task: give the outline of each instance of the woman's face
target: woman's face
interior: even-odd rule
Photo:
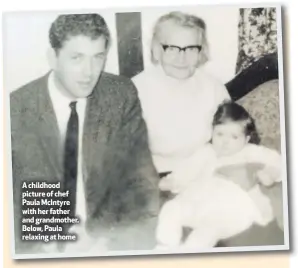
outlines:
[[[234,154],[240,151],[247,143],[249,139],[250,138],[246,136],[244,132],[244,125],[238,122],[227,122],[227,123],[216,125],[213,130],[212,139],[213,148],[214,148],[218,156],[226,156]]]
[[[164,45],[169,46],[174,46],[178,47],[183,48],[190,46],[202,46],[202,34],[195,29],[183,27],[177,25],[172,22],[168,22],[163,25],[159,35],[159,40],[156,46],[158,46],[158,52],[157,59],[161,65],[166,75],[178,79],[186,79],[192,76],[197,68],[201,58],[201,55],[199,51],[195,49],[191,49],[183,50],[179,52],[179,49],[174,51],[171,47],[166,49],[163,48]]]

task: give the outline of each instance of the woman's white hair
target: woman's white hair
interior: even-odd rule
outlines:
[[[158,64],[158,60],[155,57],[153,50],[155,43],[159,40],[159,36],[162,28],[165,22],[172,22],[177,25],[183,27],[187,28],[196,29],[202,36],[202,42],[201,59],[198,65],[201,65],[208,61],[209,48],[207,40],[206,31],[206,25],[204,20],[194,15],[184,13],[176,11],[164,15],[159,18],[156,23],[153,30],[153,34],[151,44],[151,60],[153,64]]]

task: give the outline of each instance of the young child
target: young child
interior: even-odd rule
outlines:
[[[236,103],[229,102],[221,105],[214,116],[212,141],[194,154],[160,182],[160,190],[165,191],[170,191],[177,194],[173,199],[165,203],[160,212],[156,234],[158,243],[157,249],[207,250],[216,245],[218,241],[228,238],[240,233],[249,228],[252,224],[267,225],[274,217],[270,201],[260,190],[259,183],[269,186],[281,180],[281,159],[279,154],[275,151],[257,144],[259,140],[254,121],[245,109]],[[193,230],[183,242],[183,227],[189,227]]]

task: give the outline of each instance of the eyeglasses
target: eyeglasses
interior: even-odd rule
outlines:
[[[169,45],[161,44],[165,52],[170,55],[177,55],[182,52],[183,50],[186,55],[192,55],[197,54],[202,50],[202,46],[198,45],[190,45],[192,46],[181,47],[173,45]]]

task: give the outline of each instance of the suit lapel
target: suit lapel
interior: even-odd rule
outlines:
[[[43,81],[45,83],[41,87],[43,90],[40,91],[38,96],[39,104],[39,124],[38,128],[40,141],[43,148],[48,157],[48,160],[56,174],[57,179],[62,180],[62,158],[63,154],[61,152],[62,148],[59,130],[57,120],[49,94],[47,82],[48,82],[48,74]]]
[[[88,214],[93,215],[98,208],[98,201],[104,196],[110,182],[107,178],[106,169],[106,159],[109,159],[108,152],[109,154],[109,141],[112,127],[110,125],[112,115],[110,107],[111,105],[111,100],[107,94],[108,91],[105,84],[103,83],[102,79],[95,89],[91,96],[88,97],[88,99],[85,116],[83,140],[83,170],[87,202]]]
[[[84,177],[85,183],[89,177],[88,175],[93,162],[94,164],[94,159],[92,159],[94,155],[95,148],[93,147],[96,142],[100,129],[102,122],[102,115],[103,111],[98,103],[98,98],[93,94],[89,97],[88,97],[85,115],[83,135],[83,144],[82,148],[83,154],[84,168],[83,173],[84,171]]]

